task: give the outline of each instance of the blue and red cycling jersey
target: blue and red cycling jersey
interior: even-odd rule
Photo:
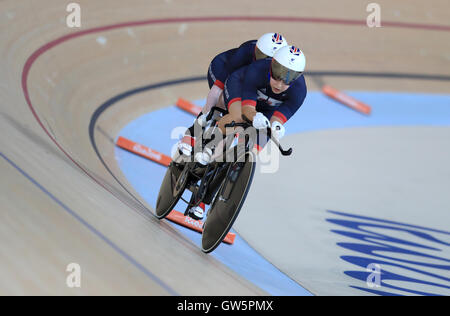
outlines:
[[[293,82],[285,92],[276,95],[272,90],[270,84],[270,74],[271,58],[264,59],[255,61],[249,65],[241,68],[231,74],[226,81],[224,87],[224,99],[227,109],[234,101],[241,101],[243,106],[248,105],[255,106],[257,111],[262,113],[269,119],[274,115],[284,123],[292,117],[302,105],[306,97],[307,91],[305,80],[303,75]]]
[[[255,54],[256,40],[251,40],[242,44],[237,48],[232,49],[224,52],[216,56],[212,61],[209,67],[207,76],[210,89],[214,85],[215,85],[222,89],[224,88],[224,84],[229,75],[240,68],[248,65],[252,63],[255,59]]]

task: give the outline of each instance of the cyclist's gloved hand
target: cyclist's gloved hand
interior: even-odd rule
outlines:
[[[196,120],[198,124],[202,127],[205,127],[207,123],[206,117],[207,119],[207,114],[202,114],[198,116]]]
[[[285,127],[280,122],[276,121],[274,121],[271,126],[272,134],[277,140],[280,140],[285,134]]]
[[[268,127],[270,127],[270,122],[262,113],[258,112],[257,112],[253,119],[253,127],[255,127],[257,129],[264,129]]]

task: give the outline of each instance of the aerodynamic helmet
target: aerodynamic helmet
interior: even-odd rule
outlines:
[[[288,45],[286,40],[281,34],[277,33],[266,33],[259,38],[256,44],[255,51],[255,59],[257,60],[270,57],[273,57],[275,52],[281,48]]]
[[[290,84],[301,76],[304,71],[306,63],[305,57],[302,51],[298,48],[294,46],[286,46],[276,51],[273,57],[271,65],[271,75],[273,79],[278,80],[282,80],[286,84]]]

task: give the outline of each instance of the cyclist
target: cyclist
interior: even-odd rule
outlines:
[[[231,74],[225,82],[223,92],[220,97],[219,103],[223,103],[228,110],[228,114],[219,119],[218,125],[223,135],[226,134],[225,125],[233,121],[237,123],[242,122],[242,114],[251,122],[256,129],[264,129],[271,126],[273,136],[280,140],[285,134],[284,124],[294,115],[304,102],[307,92],[306,84],[303,74],[306,62],[303,52],[295,46],[285,46],[275,52],[273,58],[266,58],[258,60],[247,66],[241,68]],[[221,148],[220,142],[210,142],[204,150],[195,154],[195,162],[205,165],[210,162],[215,148]],[[200,206],[189,209],[189,216],[199,219],[203,218],[204,211]]]
[[[233,121],[237,123],[243,122],[242,115],[252,122],[253,126],[257,129],[264,129],[271,126],[273,136],[278,139],[284,136],[285,132],[284,124],[296,113],[303,103],[307,93],[306,83],[303,74],[306,62],[303,52],[295,46],[285,46],[276,52],[272,59],[268,58],[256,61],[250,65],[242,68],[233,73],[225,82],[223,95],[219,103],[223,102],[226,106],[229,113],[219,120],[218,125],[223,135],[226,133],[225,126]],[[195,160],[200,163],[205,164],[209,163],[216,143],[212,142],[210,146],[195,155]]]
[[[230,74],[242,67],[249,65],[254,61],[273,56],[276,51],[282,47],[287,46],[287,42],[281,34],[277,33],[266,33],[257,40],[252,40],[245,42],[238,47],[218,54],[212,61],[209,66],[207,76],[210,89],[206,100],[206,104],[191,127],[186,132],[184,136],[178,145],[179,151],[186,156],[190,156],[195,144],[195,131],[201,131],[201,127],[206,124],[206,115],[212,107],[216,105],[224,87],[224,83]]]

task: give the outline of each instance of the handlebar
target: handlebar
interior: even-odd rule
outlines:
[[[292,148],[287,149],[289,150],[284,150],[278,140],[274,137],[272,137],[272,129],[269,127],[266,128],[266,133],[271,140],[276,144],[280,152],[283,156],[289,156],[292,154],[293,150]],[[244,123],[237,123],[234,121],[230,123],[225,125],[225,128],[241,127],[246,128],[253,126],[252,121],[247,118],[246,116],[242,115],[242,119],[244,120]]]
[[[210,121],[212,118],[213,117],[214,111],[218,111],[219,112],[223,115],[227,114],[227,111],[223,109],[216,106],[212,107],[209,113],[206,118],[207,121]]]
[[[240,127],[247,128],[252,126],[253,125],[245,122],[243,123],[237,123],[234,121],[230,122],[232,123],[227,124],[223,127],[228,128]]]

